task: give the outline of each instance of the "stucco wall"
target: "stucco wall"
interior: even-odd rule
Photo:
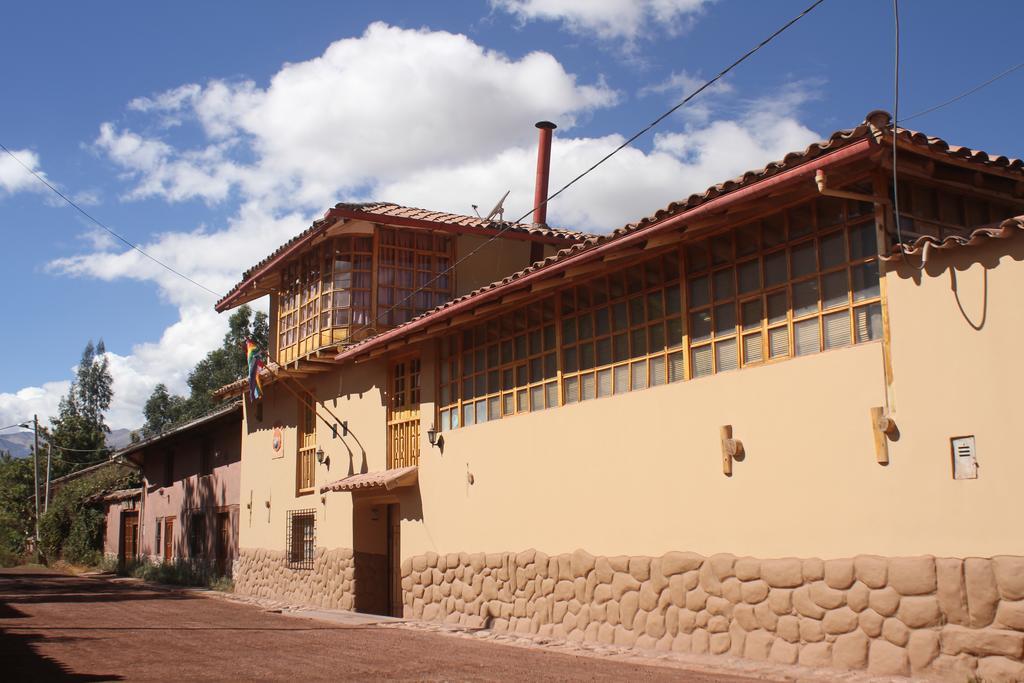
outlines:
[[[315,488],[355,473],[383,470],[386,466],[385,436],[386,414],[380,384],[386,380],[387,366],[381,361],[348,366],[341,373],[329,373],[305,380],[302,384],[290,379],[286,388],[280,384],[268,385],[263,402],[263,418],[260,422],[248,401],[243,428],[244,450],[241,481],[242,503],[241,510],[240,547],[285,550],[287,512],[291,510],[316,509],[316,545],[328,548],[351,548],[353,544],[351,495],[342,493],[296,495],[296,425],[298,401],[295,395],[304,387],[327,405],[318,407],[319,413],[329,420],[328,410],[349,423],[351,434],[345,438],[340,432],[335,439],[328,425],[321,419],[316,420],[317,444],[325,451],[325,463],[315,465]],[[276,458],[272,446],[274,425],[280,425],[283,438],[281,453]]]
[[[105,506],[105,518],[103,548],[104,555],[117,556],[121,551],[121,531],[122,515],[124,511],[133,510],[138,511],[137,501],[108,502]]]
[[[490,238],[485,236],[466,234],[458,236],[456,245],[456,259],[461,259],[475,249],[481,249],[474,256],[459,264],[457,268],[456,287],[456,296],[460,296],[524,268],[530,264],[531,241],[515,239],[497,239],[483,246]]]
[[[188,556],[187,529],[189,512],[197,508],[216,509],[239,505],[239,483],[241,475],[241,454],[240,429],[237,412],[226,418],[204,428],[198,428],[166,442],[160,442],[145,451],[142,471],[145,484],[144,519],[142,523],[142,553],[156,559],[162,559],[163,547],[154,548],[156,519],[174,515],[174,557]],[[199,476],[202,444],[209,435],[213,455],[211,475]],[[164,480],[164,460],[168,452],[174,453],[173,483],[167,484]],[[213,548],[215,530],[214,519],[208,516],[206,521],[207,547]],[[237,509],[232,509],[232,548],[237,548]]]

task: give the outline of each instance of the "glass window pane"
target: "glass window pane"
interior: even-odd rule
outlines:
[[[758,223],[753,223],[739,227],[736,231],[736,250],[738,256],[745,256],[755,253],[758,249],[760,227]]]
[[[691,350],[691,373],[694,378],[707,376],[712,374],[712,349],[710,345],[705,345]]]
[[[594,312],[595,333],[598,335],[602,335],[610,333],[611,329],[610,316],[610,312],[608,308],[601,308]]]
[[[566,372],[575,372],[579,369],[578,364],[578,356],[576,347],[565,348],[563,352],[563,370]]]
[[[650,365],[649,369],[651,385],[656,386],[661,385],[666,383],[666,377],[665,356],[656,356],[650,359]]]
[[[617,302],[612,307],[612,317],[613,329],[617,331],[626,329],[629,325],[627,311],[627,306],[625,302]]]
[[[545,403],[547,408],[557,407],[558,403],[558,397],[557,382],[549,382],[544,385],[545,397]]]
[[[791,267],[792,277],[796,278],[814,273],[817,269],[814,245],[813,241],[807,241],[795,246],[791,250]]]
[[[763,243],[765,248],[776,246],[785,242],[785,227],[783,214],[780,213],[769,216],[762,220],[762,227]]]
[[[736,325],[736,307],[734,303],[731,302],[714,307],[714,331],[716,336],[734,334]]]
[[[875,256],[877,252],[877,248],[875,230],[875,225],[872,221],[849,228],[851,261]]]
[[[824,345],[824,349],[838,348],[850,345],[852,333],[850,323],[850,318],[849,311],[844,310],[839,312],[823,316]]]
[[[774,359],[788,357],[789,353],[789,335],[787,327],[770,328],[768,332],[770,358]]]
[[[515,413],[514,406],[514,398],[512,393],[507,393],[502,396],[503,410],[504,415],[511,415]]]
[[[632,331],[630,336],[631,338],[631,356],[634,357],[647,354],[647,337],[645,328],[640,328]]]
[[[827,197],[821,197],[816,201],[817,217],[817,226],[819,230],[839,223],[843,221],[843,208],[844,202],[841,198]]]
[[[575,377],[566,378],[563,383],[563,397],[566,404],[578,402],[579,398],[578,392],[579,388],[579,378],[574,376]]]
[[[479,401],[475,404],[476,420],[477,424],[487,422],[487,405],[485,401]]]
[[[744,364],[756,363],[763,360],[762,340],[762,336],[760,332],[754,333],[743,336],[743,360]]]
[[[491,420],[499,419],[501,416],[500,396],[493,396],[488,399],[487,403],[488,419]]]
[[[760,262],[757,258],[740,264],[737,272],[739,292],[742,294],[756,290],[760,288]]]
[[[857,308],[854,312],[854,319],[856,335],[856,342],[860,343],[882,338],[882,321],[881,308],[880,304],[875,303],[867,306]]]
[[[688,272],[696,272],[705,270],[708,266],[707,245],[705,241],[700,243],[686,248],[686,263]]]
[[[629,391],[629,369],[627,365],[621,365],[613,368],[614,384],[614,393],[619,394],[624,393]]]
[[[707,304],[710,300],[708,286],[709,281],[707,275],[689,280],[688,285],[688,304],[690,308],[696,308]]]
[[[741,303],[741,317],[743,329],[748,330],[760,327],[762,322],[763,312],[761,298],[748,301]]]
[[[801,321],[794,324],[794,338],[795,354],[798,356],[816,353],[820,350],[820,343],[818,321],[817,317],[812,319]]]
[[[679,288],[678,286],[671,286],[665,290],[666,298],[666,313],[670,315],[678,313],[681,311],[681,300]]]
[[[733,258],[732,247],[732,238],[730,234],[726,234],[711,239],[711,246],[712,264],[717,265],[730,262]]]
[[[713,275],[713,282],[714,298],[716,301],[731,297],[735,294],[734,281],[734,273],[732,268],[716,271]]]
[[[785,290],[770,294],[767,297],[768,319],[769,323],[781,322],[787,320],[788,305],[786,292]]]
[[[597,365],[606,365],[612,363],[612,342],[610,337],[606,337],[596,341],[596,361]]]
[[[633,326],[640,324],[646,321],[643,297],[637,296],[629,300],[630,320],[630,324]]]
[[[667,321],[666,326],[666,331],[667,337],[666,342],[668,347],[671,348],[680,345],[682,342],[683,327],[681,318],[674,318]]]
[[[630,365],[631,383],[632,390],[642,389],[647,387],[647,363],[644,361],[637,361],[639,362],[634,362]]]
[[[612,394],[612,371],[610,368],[602,370],[597,373],[597,393],[598,397],[608,396]]]
[[[793,239],[802,235],[809,234],[813,228],[813,218],[810,204],[806,204],[792,208],[788,211],[789,223],[789,238]]]
[[[838,266],[846,262],[845,249],[845,239],[842,231],[830,233],[830,234],[821,238],[819,245],[819,255],[821,267],[823,270]]]
[[[847,270],[843,270],[831,273],[822,276],[823,300],[823,307],[827,309],[832,307],[846,305],[848,302]]]
[[[664,309],[662,293],[659,289],[658,291],[650,292],[647,296],[647,314],[649,320],[656,320],[664,317]]]
[[[580,316],[578,320],[579,330],[579,337],[583,340],[591,338],[593,335],[593,318],[591,313],[587,313]]]
[[[595,362],[594,347],[593,343],[580,344],[580,369],[586,370],[594,367]]]
[[[710,310],[706,310],[695,312],[690,314],[689,322],[690,342],[699,342],[710,338],[711,334],[711,317]]]
[[[764,256],[765,272],[765,286],[768,287],[779,285],[787,281],[788,277],[788,273],[786,255],[785,251],[780,251]]]
[[[816,279],[812,279],[793,284],[793,315],[797,317],[818,311],[818,284]]]
[[[527,389],[521,389],[516,392],[517,412],[529,412],[528,397]]]
[[[465,404],[463,407],[463,425],[468,427],[474,425],[474,409],[472,404]]]
[[[716,372],[720,372],[737,369],[738,365],[737,347],[735,338],[715,343]]]
[[[623,361],[629,358],[629,347],[628,334],[624,332],[613,336],[613,358],[615,362]]]
[[[595,377],[593,373],[589,373],[581,376],[581,400],[590,400],[596,398],[596,388]]]
[[[876,260],[856,267],[852,268],[854,301],[861,301],[866,299],[878,297],[880,294],[878,268]]]
[[[544,400],[543,385],[537,385],[530,388],[530,397],[531,411],[543,410],[545,407]]]
[[[562,320],[562,338],[563,344],[570,344],[575,342],[577,338],[576,335],[576,323],[575,318],[567,318]],[[504,357],[504,346],[503,349],[503,361]]]
[[[681,351],[669,354],[668,359],[668,380],[670,383],[684,380],[684,365],[683,354]]]
[[[665,329],[664,324],[658,323],[648,327],[649,337],[649,347],[652,353],[665,348]]]

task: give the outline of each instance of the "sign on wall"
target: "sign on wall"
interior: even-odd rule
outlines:
[[[279,458],[283,457],[283,425],[280,423],[274,424],[272,440],[272,458]]]

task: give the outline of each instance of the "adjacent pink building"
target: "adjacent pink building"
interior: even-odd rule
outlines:
[[[169,562],[184,560],[196,562],[221,575],[230,574],[238,545],[241,420],[241,402],[236,402],[162,434],[125,448],[117,455],[140,467],[142,486],[134,514],[115,505],[108,508],[108,536],[104,551],[112,555],[114,547],[124,560],[136,557]],[[109,531],[112,524],[117,531],[116,542]]]

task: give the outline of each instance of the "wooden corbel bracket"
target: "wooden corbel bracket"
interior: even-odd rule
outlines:
[[[725,425],[720,427],[720,435],[722,451],[722,461],[723,473],[727,476],[732,476],[732,465],[734,460],[743,458],[744,452],[742,441],[733,438],[733,429],[731,425]]]
[[[889,464],[888,444],[888,440],[893,437],[898,433],[897,426],[894,419],[890,417],[883,407],[872,407],[870,411],[872,430],[874,438],[874,445],[876,457],[876,461],[880,464],[885,465]]]

